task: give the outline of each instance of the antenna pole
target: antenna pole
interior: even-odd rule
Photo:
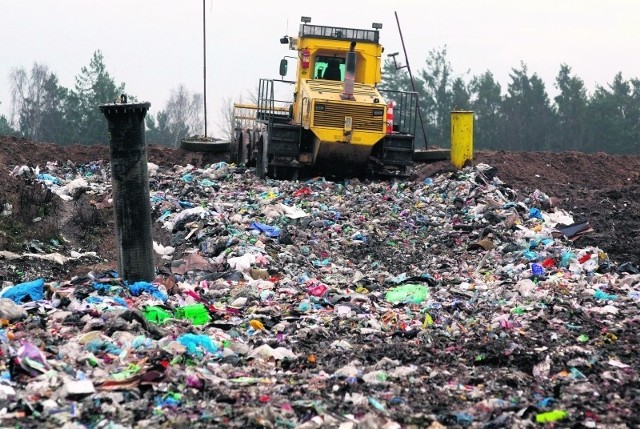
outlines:
[[[394,11],[395,16],[402,45],[405,57],[406,64],[409,74],[412,86],[413,91],[417,93],[414,80],[411,69],[409,64],[409,60],[407,54],[406,48],[403,37],[397,12]],[[425,148],[427,147],[428,141],[425,129],[421,111],[419,104],[417,108],[421,126],[423,136],[425,143]]]
[[[207,134],[207,100],[206,67],[206,27],[205,4],[205,0],[203,0],[203,61],[203,72],[204,92],[203,96],[204,100],[204,135],[206,140]]]

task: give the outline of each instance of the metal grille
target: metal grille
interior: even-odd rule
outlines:
[[[332,93],[339,94],[343,92],[344,88],[343,82],[334,82],[325,80],[309,79],[307,84],[311,90],[320,93]],[[370,98],[379,97],[379,95],[372,86],[356,83],[354,85],[354,96],[372,97]]]
[[[373,116],[373,110],[382,108],[379,106],[368,106],[356,105],[349,103],[343,103],[328,101],[320,103],[325,106],[323,111],[315,110],[314,117],[313,126],[320,127],[338,128],[343,129],[346,116],[352,117],[352,129],[359,131],[384,132],[386,123],[384,116]]]

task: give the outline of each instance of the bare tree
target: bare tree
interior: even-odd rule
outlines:
[[[197,135],[202,133],[204,121],[202,116],[203,108],[203,100],[201,94],[193,94],[189,91],[181,84],[175,89],[171,91],[171,95],[165,109],[168,124],[174,146],[178,147],[181,139],[191,135]]]
[[[252,89],[254,90],[247,90],[248,94],[249,102],[257,105],[258,103],[259,85],[257,85]]]
[[[11,103],[11,110],[9,118],[10,124],[15,127],[19,121],[20,112],[25,102],[25,95],[27,84],[27,74],[23,67],[19,69],[15,68],[10,73],[9,77],[10,81]]]
[[[235,126],[234,121],[234,103],[231,98],[225,98],[219,113],[217,127],[218,127],[218,131],[224,140],[228,140],[230,141],[233,139]],[[242,102],[240,99],[238,102]]]
[[[11,109],[10,122],[13,127],[19,129],[27,137],[33,140],[37,140],[39,136],[41,129],[40,129],[44,115],[44,100],[46,92],[45,85],[50,78],[51,74],[47,66],[42,64],[34,63],[29,76],[24,68],[14,69],[10,74],[11,96]]]
[[[191,98],[191,102],[189,106],[189,111],[188,120],[187,124],[191,133],[195,135],[200,135],[204,133],[204,120],[203,109],[204,103],[202,94],[194,93]]]
[[[236,128],[252,128],[256,125],[255,121],[250,121],[247,116],[247,109],[236,109],[235,105],[252,105],[256,106],[258,103],[258,93],[259,87],[257,86],[251,91],[247,91],[248,104],[244,103],[242,95],[234,102],[231,98],[224,99],[220,109],[216,124],[219,132],[223,139],[232,141],[234,137]],[[255,115],[255,110],[249,113]],[[240,117],[235,116],[239,113]]]

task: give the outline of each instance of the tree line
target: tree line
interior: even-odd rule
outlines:
[[[551,99],[546,90],[544,82],[523,63],[511,70],[505,92],[490,71],[472,77],[454,75],[445,47],[429,51],[424,68],[414,74],[414,82],[425,127],[429,146],[446,147],[450,146],[450,111],[455,110],[474,110],[474,147],[478,149],[517,151],[564,151],[603,152],[621,154],[640,154],[640,81],[636,78],[625,80],[620,72],[615,75],[612,82],[603,86],[597,84],[593,93],[589,94],[582,79],[573,73],[568,65],[562,64],[554,82],[558,95]],[[406,68],[397,68],[394,62],[386,60],[383,69],[383,86],[388,89],[412,91],[412,84]],[[425,143],[419,128],[416,133],[416,145],[423,148]]]
[[[429,146],[448,147],[450,143],[450,111],[455,110],[474,110],[474,145],[476,149],[519,151],[574,151],[640,154],[640,81],[636,78],[625,80],[619,72],[612,81],[604,86],[597,85],[592,93],[588,92],[582,79],[573,73],[568,65],[562,64],[553,84],[559,94],[551,99],[541,78],[523,63],[511,70],[505,91],[490,71],[474,76],[454,74],[444,48],[429,51],[423,67],[413,75]],[[32,140],[68,144],[108,144],[107,124],[97,106],[117,99],[125,90],[125,83],[117,84],[106,68],[102,52],[95,51],[88,66],[81,68],[72,89],[61,86],[56,76],[47,66],[35,63],[29,72],[23,68],[14,69],[10,74],[11,94],[9,118],[0,115],[0,134],[19,135]],[[172,90],[164,109],[155,115],[147,114],[147,142],[176,147],[182,138],[201,134],[203,127],[202,94],[193,93],[181,85]],[[396,68],[395,63],[387,59],[384,64],[382,88],[411,91],[413,87],[406,68]],[[232,104],[228,99],[221,112],[219,128],[224,132],[232,127]],[[416,129],[416,147],[425,147],[423,133]],[[135,101],[136,97],[129,94],[129,101]]]
[[[9,76],[11,97],[9,117],[0,116],[0,135],[17,135],[31,140],[56,143],[61,145],[76,144],[108,144],[108,132],[106,120],[97,107],[102,104],[114,102],[125,92],[125,83],[117,84],[106,68],[102,52],[98,50],[93,55],[88,66],[82,67],[80,72],[75,78],[74,88],[66,88],[60,84],[56,75],[46,65],[34,63],[30,71],[23,68],[13,69]],[[177,146],[182,138],[199,133],[202,128],[202,95],[189,92],[182,84],[171,91],[170,97],[164,109],[160,111],[156,115],[148,114],[146,120],[148,142],[170,146]],[[137,101],[135,95],[128,94],[128,99],[131,103]]]

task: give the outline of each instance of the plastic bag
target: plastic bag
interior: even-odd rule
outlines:
[[[218,352],[219,348],[211,339],[211,338],[205,335],[200,335],[188,333],[182,335],[177,339],[179,343],[186,347],[188,353],[194,355],[198,354],[199,350],[203,349],[212,354]]]
[[[41,278],[30,282],[23,283],[3,289],[0,293],[0,297],[10,299],[17,303],[25,302],[25,297],[28,298],[26,301],[36,301],[44,299],[44,279]]]
[[[424,301],[428,295],[428,288],[425,286],[417,284],[406,284],[391,289],[387,291],[385,298],[388,302],[395,303],[407,302],[408,303],[418,304]]]

